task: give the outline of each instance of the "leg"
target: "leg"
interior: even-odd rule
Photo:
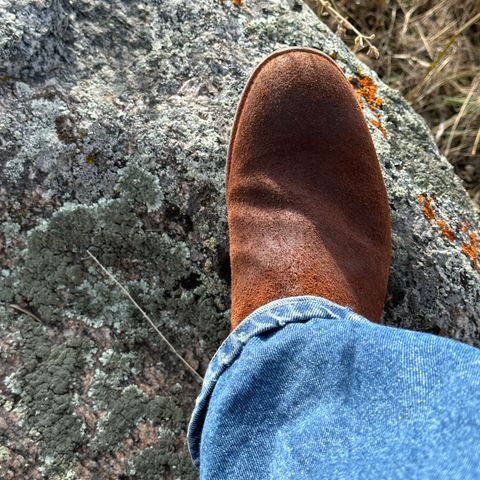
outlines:
[[[227,198],[232,274],[232,332],[211,362],[189,427],[189,445],[202,479],[280,479],[385,478],[472,479],[480,477],[480,350],[443,338],[381,326],[380,321],[386,291],[390,259],[390,225],[387,198],[374,147],[352,88],[332,61],[313,49],[296,48],[274,53],[260,64],[249,80],[238,107],[230,142],[227,173]]]
[[[318,297],[293,297],[275,301],[255,311],[230,335],[212,361],[190,425],[189,438],[191,453],[199,466],[201,479],[311,480],[329,479],[475,479],[480,477],[480,351],[455,341],[427,334],[383,326],[369,321],[350,310]]]

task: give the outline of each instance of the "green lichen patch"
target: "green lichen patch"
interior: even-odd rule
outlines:
[[[16,322],[19,334],[14,346],[19,352],[21,367],[4,381],[10,392],[20,399],[21,415],[21,422],[26,430],[41,443],[41,447],[39,453],[46,466],[54,471],[65,470],[72,464],[83,439],[81,419],[75,415],[73,405],[74,385],[77,379],[77,374],[83,363],[82,342],[78,339],[70,339],[61,344],[53,342],[44,328],[30,318],[23,317]]]
[[[220,281],[210,274],[210,278],[191,262],[191,254],[187,244],[170,235],[168,229],[171,221],[158,179],[141,167],[132,164],[119,172],[114,197],[91,205],[67,204],[29,233],[21,267],[11,279],[3,282],[5,299],[34,313],[39,322],[29,318],[28,327],[17,342],[21,365],[9,379],[9,388],[26,414],[25,421],[31,434],[41,436],[43,471],[49,475],[83,474],[77,460],[83,455],[104,457],[103,470],[113,468],[113,459],[122,452],[123,461],[117,463],[114,471],[126,471],[137,462],[139,471],[147,465],[141,451],[132,442],[138,435],[139,424],[145,423],[160,431],[168,431],[175,439],[184,438],[197,385],[152,330],[150,326],[123,293],[100,271],[87,254],[87,249],[112,271],[154,320],[158,327],[193,365],[201,371],[226,332],[219,328],[214,336],[210,335],[212,318],[225,319],[220,305],[216,305],[213,296],[222,289]],[[173,475],[176,468],[192,471],[184,443],[180,443],[164,463],[162,471]],[[161,435],[150,437],[149,448],[162,448]],[[50,341],[59,332],[69,332],[62,344]],[[188,382],[183,387],[167,378],[175,378]],[[60,436],[58,428],[70,433]]]
[[[163,435],[160,440],[158,446],[145,448],[139,455],[132,459],[126,478],[131,478],[149,480],[156,480],[160,478],[167,480],[180,478],[186,480],[195,480],[198,476],[196,471],[192,470],[190,458],[183,453],[175,452],[172,448],[172,437],[167,435]]]

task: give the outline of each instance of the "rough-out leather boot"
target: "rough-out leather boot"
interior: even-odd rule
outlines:
[[[227,201],[232,281],[231,325],[233,329],[255,309],[275,299],[298,295],[317,295],[346,306],[373,321],[379,321],[383,309],[390,263],[391,243],[390,219],[386,191],[370,133],[352,87],[333,61],[315,49],[297,47],[275,52],[260,63],[249,79],[239,102],[230,139],[227,168]]]

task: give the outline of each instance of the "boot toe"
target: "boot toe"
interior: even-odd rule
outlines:
[[[281,51],[268,57],[255,70],[248,81],[236,114],[230,140],[227,171],[227,181],[231,158],[235,151],[242,156],[255,157],[268,157],[274,155],[288,154],[288,148],[316,149],[320,137],[325,145],[342,144],[355,148],[358,139],[368,137],[368,129],[351,85],[338,67],[330,58],[318,51],[298,48]]]

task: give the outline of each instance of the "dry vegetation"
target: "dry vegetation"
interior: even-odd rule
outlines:
[[[463,180],[476,205],[480,205],[480,0],[356,0],[305,0],[318,15],[344,38],[349,45],[357,51],[360,58],[374,68],[386,83],[402,92],[418,112],[422,114],[429,124],[440,148]]]

